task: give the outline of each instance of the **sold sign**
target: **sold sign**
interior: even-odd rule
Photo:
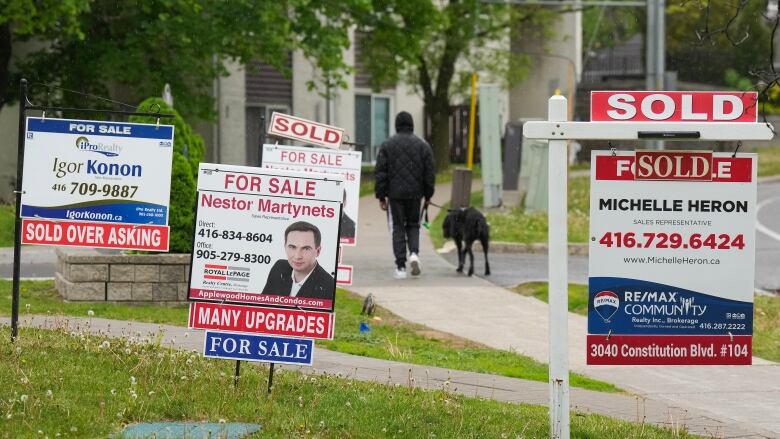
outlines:
[[[711,151],[663,151],[641,150],[636,152],[636,165],[635,180],[669,180],[682,181],[686,180],[701,181],[712,181],[713,156]]]
[[[344,131],[339,128],[311,121],[280,113],[274,112],[271,118],[269,134],[301,141],[305,143],[312,144],[334,149],[339,149],[343,139]]]
[[[591,95],[591,121],[660,122],[744,122],[753,123],[757,122],[757,92],[647,92],[625,91],[593,91]]]

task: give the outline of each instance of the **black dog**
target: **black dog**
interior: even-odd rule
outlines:
[[[483,214],[473,207],[462,209],[449,209],[448,214],[445,218],[443,225],[443,237],[454,239],[458,252],[458,258],[459,262],[457,272],[463,272],[466,252],[470,258],[470,267],[467,275],[472,276],[474,272],[474,256],[472,250],[472,245],[476,239],[480,241],[485,255],[485,275],[490,275],[490,269],[488,259],[489,237],[489,226]]]

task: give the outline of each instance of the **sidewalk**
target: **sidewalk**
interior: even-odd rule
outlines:
[[[546,383],[424,366],[351,355],[315,348],[313,367],[302,367],[277,365],[277,369],[293,369],[307,373],[337,375],[350,379],[433,389],[440,389],[470,397],[488,398],[506,402],[544,405],[548,404],[548,388]],[[710,437],[764,438],[773,436],[752,435],[746,430],[724,424],[703,415],[658,401],[631,396],[605,393],[571,388],[571,409],[581,413],[599,414],[631,422],[644,422],[673,428],[685,424],[691,431]],[[176,349],[201,352],[203,348],[203,331],[191,330],[184,327],[103,319],[54,316],[23,316],[20,320],[20,327],[62,328],[71,331],[84,330],[91,333],[112,337],[134,336],[154,340],[157,333],[162,334],[160,345]],[[10,325],[10,319],[2,316],[0,325]]]
[[[535,299],[518,295],[476,277],[469,278],[455,273],[454,267],[437,255],[425,231],[421,240],[422,275],[419,279],[393,280],[393,259],[386,218],[371,196],[361,199],[358,235],[358,246],[344,248],[344,263],[354,265],[354,284],[348,289],[362,295],[373,293],[380,305],[405,319],[500,349],[513,350],[546,363],[548,359],[548,306]],[[755,358],[753,366],[619,367],[589,367],[585,365],[585,353],[587,324],[585,316],[569,314],[569,361],[572,370],[599,379],[610,382],[643,397],[704,414],[712,423],[709,435],[716,430],[724,433],[723,426],[751,432],[759,437],[780,437],[780,365]],[[450,186],[446,184],[437,186],[434,202],[442,204],[450,199]],[[724,437],[744,437],[734,433]],[[479,273],[484,267],[474,266]]]

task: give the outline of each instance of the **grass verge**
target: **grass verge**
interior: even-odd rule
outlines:
[[[780,362],[780,296],[755,296],[754,300],[753,355],[771,361]],[[569,301],[569,311],[578,314],[587,315],[588,295],[588,287],[584,285],[570,284],[568,293]],[[514,288],[513,291],[527,296],[531,296],[543,301],[548,302],[548,283],[534,282],[532,283],[522,284]]]
[[[6,327],[0,333],[0,409],[3,419],[0,428],[1,437],[107,437],[129,423],[163,421],[219,421],[260,423],[264,429],[253,437],[316,437],[331,438],[354,437],[545,437],[549,436],[547,408],[543,407],[504,403],[461,396],[442,391],[433,391],[346,380],[331,376],[309,376],[282,368],[275,374],[273,395],[264,394],[267,375],[265,366],[246,367],[242,370],[240,387],[232,387],[232,361],[206,359],[190,352],[174,351],[151,344],[139,344],[127,339],[107,339],[86,334],[23,328],[16,343],[10,343],[9,331]],[[613,438],[638,437],[648,438],[691,437],[684,432],[666,430],[647,425],[627,423],[596,415],[571,416],[572,437]]]
[[[0,247],[12,247],[14,244],[15,212],[15,207],[11,205],[0,204]]]
[[[526,213],[522,207],[507,209],[498,209],[486,211],[485,215],[490,225],[491,241],[517,242],[526,244],[542,242],[547,242],[548,222],[547,212],[533,213]],[[582,243],[587,242],[589,230],[589,177],[577,177],[569,179],[568,194],[568,208],[569,242]],[[440,248],[444,243],[441,226],[446,215],[446,206],[437,215],[430,228],[430,235],[436,247]],[[482,211],[483,197],[483,192],[473,192],[471,196],[471,204]]]
[[[336,351],[369,357],[484,373],[488,373],[538,381],[547,381],[547,365],[516,353],[494,349],[402,320],[388,311],[378,308],[374,319],[368,321],[371,331],[367,333],[360,333],[362,300],[346,291],[338,289],[336,301],[336,330],[335,339],[331,341],[317,341],[318,345]],[[51,282],[23,281],[21,287],[21,313],[68,315],[86,317],[91,309],[95,317],[122,320],[129,320],[185,326],[187,321],[187,306],[181,305],[168,307],[156,305],[128,305],[99,302],[64,302],[58,298]],[[621,391],[613,385],[572,373],[570,380],[573,386],[599,391],[616,392]],[[10,299],[11,283],[7,281],[0,281],[0,313],[7,315],[11,307]]]
[[[776,175],[780,175],[780,147],[763,147],[759,148],[750,148],[748,152],[753,152],[758,154],[758,176],[760,177]]]

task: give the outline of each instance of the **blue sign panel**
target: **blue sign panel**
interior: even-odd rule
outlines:
[[[205,357],[278,363],[298,365],[312,365],[313,359],[313,340],[237,333],[206,331],[205,335],[204,352]]]
[[[725,332],[735,335],[752,335],[753,303],[738,301],[660,283],[634,279],[611,277],[589,277],[589,315],[588,322],[589,334],[608,334],[677,335],[721,335]]]

